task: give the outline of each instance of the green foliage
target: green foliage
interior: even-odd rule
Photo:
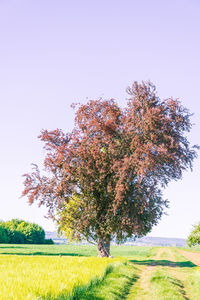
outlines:
[[[82,210],[79,209],[79,206],[83,208],[85,204],[83,200],[79,195],[75,194],[72,194],[74,195],[70,198],[68,202],[63,205],[62,210],[59,211],[57,215],[58,217],[57,226],[58,224],[58,232],[60,233],[64,232],[66,238],[71,242],[74,240],[79,241],[77,242],[81,241],[81,235],[77,232],[76,228],[75,230],[77,224],[76,220],[81,218]],[[84,238],[88,239],[88,237],[86,233]]]
[[[24,234],[19,231],[15,229],[11,229],[7,228],[8,230],[8,234],[10,241],[10,243],[17,244],[24,244],[26,242],[25,239]]]
[[[45,239],[45,243],[46,245],[50,245],[54,244],[54,241],[51,239]]]
[[[45,240],[45,233],[43,229],[43,228],[36,224],[27,222],[23,220],[16,219],[12,219],[11,221],[2,222],[0,223],[0,227],[2,230],[2,237],[4,231],[4,238],[0,239],[1,244],[2,243],[21,244],[42,244],[46,243]],[[47,241],[47,243],[52,244],[53,241]]]
[[[45,233],[43,229],[38,225],[33,223],[29,223],[24,221],[20,221],[22,222],[18,224],[17,229],[19,231],[25,236],[25,241],[26,243],[35,244],[43,244],[44,242],[45,237]]]
[[[8,243],[10,239],[9,240],[8,231],[6,230],[7,229],[0,225],[0,243]]]
[[[198,245],[200,245],[200,223],[197,223],[199,224],[193,226],[193,229],[188,238],[187,241],[188,246],[190,247]]]

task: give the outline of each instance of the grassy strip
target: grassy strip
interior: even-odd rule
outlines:
[[[199,300],[200,290],[200,268],[198,267],[194,267],[196,268],[174,268],[169,270],[169,273],[171,273],[171,275],[179,279],[184,284],[184,288],[187,293],[188,298],[184,298],[186,299]]]
[[[77,299],[86,300],[101,300],[110,299],[108,300],[126,299],[126,297],[129,292],[130,288],[137,279],[138,278],[137,274],[138,270],[131,264],[126,262],[124,263],[119,263],[113,267],[107,269],[105,274],[102,279],[97,279],[92,281],[88,286],[78,287],[75,288],[71,297],[68,298],[71,300],[79,300]]]
[[[200,298],[200,267],[198,267],[190,261],[177,251],[177,248],[171,248],[172,253],[173,252],[176,262],[176,267],[172,268],[168,268],[168,273],[170,274],[182,282],[184,286],[184,288],[187,293],[188,298],[186,296],[185,299],[188,299],[199,300]]]
[[[197,246],[187,247],[178,247],[178,249],[190,252],[199,253],[200,251],[200,247],[198,244]]]
[[[170,276],[162,270],[156,270],[152,275],[150,279],[150,283],[152,291],[152,293],[155,298],[161,300],[159,299],[181,300],[185,299],[185,294],[184,287],[181,281],[174,277]]]
[[[190,299],[196,300],[200,299],[200,268],[197,267],[197,268],[188,271],[188,270],[183,273],[182,274],[183,277],[182,280],[184,282],[185,286],[186,287],[188,291],[188,295],[191,295]]]
[[[184,287],[181,281],[170,275],[164,271],[162,267],[157,268],[152,270],[147,267],[141,274],[141,278],[134,287],[133,285],[127,300],[135,299],[136,300],[142,300],[146,299],[147,300],[151,299],[158,300],[181,300],[186,299],[185,294]]]

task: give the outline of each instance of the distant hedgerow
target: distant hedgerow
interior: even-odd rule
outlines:
[[[50,244],[50,240],[46,242],[44,229],[40,226],[34,223],[27,222],[23,220],[15,219],[10,220],[12,221],[5,221],[7,222],[1,221],[0,224],[0,243],[22,244],[43,244],[47,243]],[[51,241],[52,245],[53,241]]]
[[[8,234],[8,230],[0,225],[0,243],[9,243],[9,239],[10,241]]]

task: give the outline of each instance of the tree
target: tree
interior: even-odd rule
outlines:
[[[197,223],[199,224],[193,226],[193,229],[188,238],[187,241],[188,246],[190,247],[198,245],[200,245],[200,223]]]
[[[167,200],[163,200],[161,189],[167,185],[171,179],[180,179],[184,170],[192,167],[193,160],[196,156],[195,146],[191,147],[185,133],[190,131],[191,127],[189,111],[181,105],[179,101],[171,98],[162,100],[157,96],[155,86],[149,82],[135,83],[126,90],[129,96],[126,108],[120,108],[114,100],[91,100],[86,103],[76,107],[75,124],[74,130],[67,134],[58,129],[53,131],[42,130],[40,138],[45,144],[46,154],[44,165],[47,174],[41,174],[37,165],[33,166],[33,171],[25,176],[23,196],[27,195],[30,205],[37,200],[39,205],[46,205],[48,209],[48,216],[54,219],[58,225],[58,230],[65,233],[67,237],[74,240],[88,239],[86,240],[97,242],[99,256],[110,256],[110,241],[114,238],[119,242],[125,241],[129,237],[133,236],[138,237],[148,233],[161,217],[168,204]]]

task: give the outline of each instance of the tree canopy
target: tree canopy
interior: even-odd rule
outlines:
[[[198,245],[200,245],[200,223],[197,224],[193,226],[193,230],[192,231],[188,237],[187,242],[188,246],[190,247]]]
[[[38,166],[34,165],[34,171],[25,175],[23,196],[27,195],[31,205],[35,200],[40,205],[47,205],[49,216],[56,220],[60,231],[64,232],[68,238],[78,240],[84,239],[97,242],[100,256],[109,256],[110,241],[114,238],[120,242],[131,236],[141,236],[147,234],[159,220],[168,204],[167,200],[163,199],[161,191],[172,179],[176,180],[181,179],[183,171],[192,167],[193,160],[196,156],[195,146],[191,146],[186,135],[191,129],[190,114],[188,110],[182,106],[179,100],[170,98],[161,100],[157,95],[155,86],[150,82],[135,83],[126,89],[129,97],[125,108],[120,108],[115,100],[91,100],[84,104],[75,107],[75,126],[72,132],[65,134],[62,130],[58,129],[52,131],[42,130],[39,138],[45,143],[46,155],[44,160],[45,174],[41,174]]]

